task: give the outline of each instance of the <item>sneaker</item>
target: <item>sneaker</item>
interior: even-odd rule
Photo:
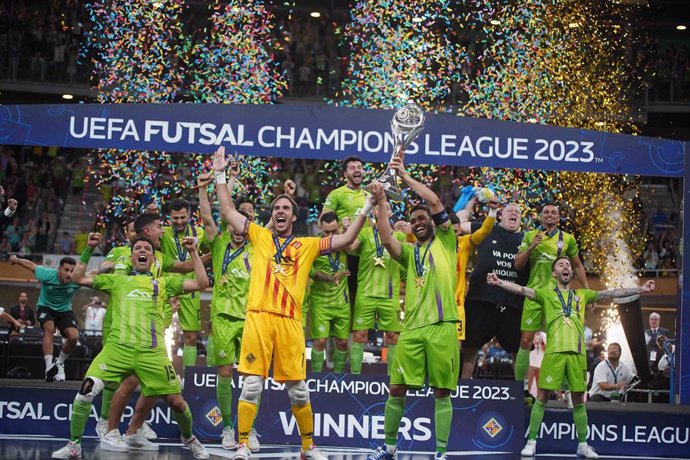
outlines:
[[[397,455],[397,447],[392,453],[388,452],[386,445],[385,444],[372,453],[368,455],[367,460],[394,460]]]
[[[99,440],[102,440],[108,432],[108,421],[109,420],[100,418],[97,422],[96,428],[95,430],[98,436]]]
[[[190,449],[194,456],[194,458],[203,459],[208,459],[210,456],[205,448],[198,440],[195,436],[190,437],[192,438],[187,439],[181,438],[183,443],[186,447]]]
[[[52,453],[51,458],[56,459],[81,459],[81,444],[70,441],[67,445],[60,449]]]
[[[128,444],[123,441],[122,437],[117,429],[114,429],[106,434],[101,441],[101,450],[105,451],[116,452],[129,452],[129,448]]]
[[[237,446],[237,450],[235,454],[232,458],[234,459],[232,460],[246,460],[250,458],[251,456],[251,452],[248,446],[244,443],[238,443]]]
[[[125,434],[122,439],[128,445],[131,450],[142,451],[158,451],[159,445],[151,442],[147,439],[141,428],[134,434],[130,435]]]
[[[521,451],[521,457],[534,457],[536,452],[536,440],[528,440],[525,446]]]
[[[145,436],[147,440],[153,441],[152,440],[157,440],[157,435],[156,433],[150,426],[147,422],[144,422],[140,428],[141,434]]]
[[[235,432],[233,428],[229,426],[223,428],[221,437],[222,441],[222,449],[232,449],[236,447],[237,443],[235,439]]]
[[[250,432],[249,439],[249,445],[251,452],[258,452],[260,449],[260,443],[258,438],[259,436],[256,430],[257,429],[252,428]]]
[[[316,447],[316,445],[312,444],[309,449],[301,451],[301,457],[300,455],[301,460],[328,460],[328,458],[321,450]]]
[[[594,458],[595,459],[599,457],[595,450],[585,442],[578,444],[577,452],[577,456],[586,458],[590,459]]]
[[[446,454],[447,453],[437,452],[435,456],[435,460],[445,460],[447,459]]]
[[[59,370],[58,367],[57,363],[57,359],[55,359],[52,364],[46,371],[45,381],[48,382],[52,382],[55,380],[55,376],[57,375]]]
[[[568,408],[572,409],[573,407],[571,391],[566,389],[563,393],[563,401],[567,406]]]
[[[57,372],[55,376],[55,381],[65,381],[65,374],[64,363],[56,363],[57,368]]]

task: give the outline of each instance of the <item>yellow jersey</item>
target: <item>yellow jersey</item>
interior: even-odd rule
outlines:
[[[468,258],[474,248],[481,244],[494,227],[496,220],[495,218],[487,216],[484,220],[481,227],[475,232],[471,234],[459,236],[457,244],[457,257],[456,270],[457,274],[455,295],[456,299],[456,305],[459,307],[464,307],[464,301],[466,290],[466,275]]]
[[[247,307],[248,311],[268,312],[302,321],[302,305],[312,264],[317,256],[330,254],[331,250],[331,238],[303,237],[277,238],[270,230],[250,222],[247,236],[254,249],[252,258]],[[282,256],[279,263],[275,260],[278,253],[278,247],[282,247]]]

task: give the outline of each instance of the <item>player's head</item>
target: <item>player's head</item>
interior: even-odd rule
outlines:
[[[335,212],[326,212],[321,215],[319,219],[319,226],[323,236],[330,236],[341,233],[339,223],[337,216]]]
[[[622,350],[620,344],[615,342],[613,342],[609,344],[607,351],[607,356],[609,360],[619,360],[621,356],[622,352]]]
[[[362,162],[358,157],[354,156],[349,156],[344,159],[342,163],[343,167],[343,173],[345,178],[348,185],[356,187],[359,187],[362,182],[363,178],[363,166]]]
[[[413,206],[410,213],[410,223],[414,234],[418,241],[425,242],[431,238],[434,234],[433,223],[430,209],[426,205],[418,204]]]
[[[154,258],[154,250],[155,252],[154,244],[148,237],[142,236],[138,236],[131,241],[131,260],[134,270],[144,273],[149,272]]]
[[[299,208],[296,202],[289,195],[281,194],[275,198],[271,204],[271,219],[273,223],[273,227],[278,234],[284,234],[288,235],[292,233],[292,225],[296,220],[299,213]]]
[[[134,220],[134,227],[137,237],[147,237],[153,244],[155,249],[160,248],[160,240],[163,234],[163,228],[160,216],[152,213],[142,213]]]
[[[552,264],[552,274],[556,279],[556,280],[564,285],[568,285],[571,280],[573,276],[573,272],[569,258],[564,256],[558,256]]]
[[[176,231],[180,232],[184,231],[188,223],[189,219],[189,203],[185,200],[180,199],[176,199],[171,202],[170,207],[170,218],[173,226]]]
[[[60,259],[58,270],[58,278],[60,283],[65,284],[70,283],[73,271],[76,265],[76,260],[71,257],[64,257]]]
[[[250,222],[254,222],[255,218],[255,208],[253,202],[247,197],[240,197],[235,201],[235,205],[236,209],[240,212],[245,212],[246,216],[250,221]]]
[[[542,227],[547,228],[551,228],[557,226],[559,222],[560,218],[559,209],[557,205],[553,203],[549,202],[543,204],[541,208],[540,217],[540,222]]]
[[[392,228],[396,231],[399,231],[403,233],[407,233],[408,226],[408,222],[402,219],[395,221]]]
[[[456,236],[460,237],[462,232],[461,228],[461,224],[460,220],[456,214],[454,213],[449,213],[449,216],[451,224],[452,225],[455,232]]]
[[[127,223],[125,227],[126,231],[126,236],[128,241],[132,241],[137,235],[135,228],[134,220],[131,220],[131,221]]]
[[[505,205],[501,211],[500,218],[500,226],[505,230],[511,232],[515,232],[519,231],[521,224],[522,214],[520,206],[516,203],[509,203]]]
[[[245,236],[241,233],[235,232],[237,231],[232,230],[232,240],[235,245],[240,245],[244,243],[245,241]],[[249,216],[246,212],[242,211],[238,211],[240,214],[244,216],[251,221],[250,217]]]

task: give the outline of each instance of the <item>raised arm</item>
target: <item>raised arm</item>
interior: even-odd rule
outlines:
[[[481,227],[475,232],[470,234],[470,241],[472,245],[476,247],[483,242],[483,241],[488,235],[492,230],[496,222],[497,213],[499,204],[498,200],[494,197],[488,201],[488,205],[490,210],[487,216],[484,220]]]
[[[342,234],[333,235],[331,241],[331,249],[334,251],[347,250],[351,250],[351,245],[355,242],[360,231],[367,219],[369,213],[375,204],[375,199],[372,194],[367,200],[356,219],[349,226],[346,231]]]
[[[230,162],[225,156],[225,150],[222,145],[214,154],[213,170],[214,170],[217,191],[221,209],[221,216],[229,225],[233,230],[244,235],[247,231],[248,219],[237,211],[233,203],[229,187],[227,185],[226,171]],[[233,183],[236,172],[235,168],[230,170],[231,178],[231,184]]]
[[[83,286],[92,286],[93,282],[93,278],[86,275],[86,270],[91,256],[95,248],[101,243],[102,237],[101,233],[90,233],[88,237],[87,245],[80,257],[72,274],[72,281]]]
[[[18,265],[32,272],[32,273],[35,272],[37,265],[33,262],[29,260],[18,257],[15,255],[11,255],[9,261],[11,265]]]
[[[183,244],[185,248],[191,256],[192,262],[193,260],[195,277],[192,279],[184,279],[183,286],[184,292],[187,293],[198,291],[205,289],[210,285],[208,276],[201,258],[198,254],[197,245],[198,242],[196,238],[192,237],[185,237],[183,240]]]
[[[395,238],[394,238],[388,215],[388,211],[383,204],[387,199],[387,198],[381,184],[376,181],[370,185],[372,195],[379,204],[376,210],[376,225],[382,243],[392,258],[399,259],[402,251],[402,243]]]
[[[571,263],[574,271],[574,273],[584,288],[589,289],[589,284],[586,276],[586,272],[583,264],[580,259],[579,254],[577,254],[570,258]]]
[[[470,219],[472,211],[478,197],[474,196],[467,202],[464,208],[457,211],[456,214],[460,221],[461,230],[463,234],[468,234],[472,233],[471,228],[471,223]]]
[[[514,294],[521,295],[526,297],[533,300],[536,296],[535,290],[530,288],[518,285],[512,282],[507,281],[499,279],[497,275],[493,272],[489,272],[487,275],[487,284],[500,287],[505,290]]]
[[[205,234],[207,241],[212,242],[215,238],[218,232],[217,228],[213,219],[207,188],[212,179],[212,173],[203,173],[198,176],[197,183],[199,190],[199,207]]]
[[[648,292],[654,291],[655,287],[655,280],[648,280],[643,286],[632,288],[623,288],[600,291],[597,294],[597,301],[602,300],[617,298],[627,297]]]

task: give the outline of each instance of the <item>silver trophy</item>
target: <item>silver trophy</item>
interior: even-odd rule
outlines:
[[[404,152],[420,133],[423,129],[424,118],[424,114],[421,108],[412,102],[410,102],[403,107],[397,110],[391,121],[391,128],[394,140],[394,144],[389,165],[383,174],[377,179],[381,184],[386,194],[391,200],[402,201],[402,196],[396,171],[390,167],[390,162],[399,155],[400,151]]]

